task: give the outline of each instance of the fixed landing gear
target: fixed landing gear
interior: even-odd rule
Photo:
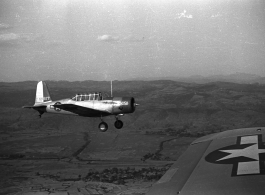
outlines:
[[[98,127],[101,132],[104,132],[108,130],[108,126],[107,123],[103,122],[101,122]]]
[[[114,124],[114,125],[117,129],[121,129],[123,126],[123,122],[120,120],[116,120]]]
[[[106,132],[108,129],[108,125],[106,124],[108,123],[102,122],[98,125],[99,130],[102,132]],[[114,124],[114,125],[117,129],[121,129],[123,126],[123,122],[120,120],[116,120]]]
[[[119,117],[118,119],[119,115],[117,115],[115,116],[116,120],[114,124],[114,125],[117,129],[121,129],[123,127],[123,123],[120,119],[119,121]]]
[[[102,116],[101,118],[101,122],[98,126],[98,127],[101,132],[106,132],[108,130],[108,126],[106,122],[103,121]],[[114,124],[114,125],[117,129],[121,129],[123,126],[123,122],[120,120],[119,120],[118,116],[115,116],[116,120]]]

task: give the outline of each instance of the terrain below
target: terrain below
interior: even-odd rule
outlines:
[[[187,148],[192,141],[201,136],[230,129],[265,126],[265,85],[256,84],[239,84],[223,82],[216,82],[203,84],[187,83],[160,80],[162,81],[114,81],[114,96],[121,96],[134,97],[139,105],[134,113],[120,117],[125,126],[120,131],[114,128],[115,117],[107,117],[103,120],[109,124],[109,130],[103,133],[98,130],[99,119],[45,113],[40,119],[37,112],[33,110],[20,108],[25,105],[33,105],[35,96],[36,82],[0,83],[0,194],[125,194],[145,194],[152,185],[156,182]],[[97,91],[109,92],[109,82],[82,81],[84,82],[47,81],[52,99],[57,100],[65,98],[70,98],[77,93],[85,93]]]
[[[97,129],[89,134],[86,132],[57,132],[54,130],[31,131],[33,130],[10,131],[0,143],[0,167],[1,177],[0,182],[1,194],[34,194],[38,193],[45,194],[145,194],[152,184],[158,180],[194,138],[185,138],[154,135],[146,135],[133,131],[112,131],[101,133]],[[161,157],[166,156],[169,159],[157,160],[153,160],[148,158],[152,152]]]

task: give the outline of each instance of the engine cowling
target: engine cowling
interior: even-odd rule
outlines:
[[[137,104],[135,103],[135,99],[132,97],[114,97],[113,100],[113,114],[120,114],[133,113],[135,110],[135,108]]]

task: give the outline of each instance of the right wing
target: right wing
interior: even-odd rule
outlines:
[[[265,140],[265,127],[262,128],[251,128],[232,130],[206,136],[198,139],[193,142],[187,150],[165,174],[161,179],[152,186],[147,195],[175,195],[179,194],[184,195],[215,195],[234,194],[247,195],[251,194],[260,195],[265,193],[265,146],[263,141]]]

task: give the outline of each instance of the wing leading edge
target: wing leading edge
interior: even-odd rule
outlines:
[[[178,194],[185,195],[190,194],[202,195],[237,194],[264,194],[265,188],[265,128],[248,128],[244,129],[239,129],[218,133],[200,138],[194,141],[187,150],[165,174],[157,183],[156,182],[147,194],[150,195],[173,195]]]

